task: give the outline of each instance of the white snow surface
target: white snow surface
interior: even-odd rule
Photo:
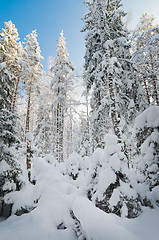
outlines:
[[[154,240],[158,240],[159,231],[158,227],[159,217],[159,208],[151,209],[146,208],[138,218],[129,220],[125,218],[120,218],[112,214],[107,214],[96,207],[93,203],[89,201],[79,188],[69,180],[68,176],[63,176],[59,170],[60,166],[56,167],[47,162],[44,158],[36,158],[34,161],[35,172],[37,183],[35,186],[29,184],[23,188],[20,192],[8,195],[8,201],[14,202],[14,212],[22,207],[29,206],[35,207],[30,213],[24,214],[21,216],[12,215],[8,220],[0,219],[0,240],[49,240],[80,240],[83,238],[77,238],[74,229],[75,228],[74,221],[70,215],[70,211],[73,211],[75,216],[81,222],[81,229],[87,240]],[[62,222],[67,229],[56,229]],[[112,200],[112,205],[115,200],[115,196]],[[157,195],[157,189],[153,193]],[[38,198],[38,203],[34,202]]]
[[[141,114],[136,118],[135,124],[135,128],[138,129],[143,129],[145,126],[154,128],[159,126],[159,106],[151,106],[148,108]]]

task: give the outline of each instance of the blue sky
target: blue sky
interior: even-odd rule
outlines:
[[[44,69],[47,70],[47,62],[49,56],[56,56],[56,49],[57,41],[60,35],[61,30],[64,30],[64,35],[66,38],[68,44],[67,48],[70,55],[71,60],[75,66],[75,67],[80,68],[84,62],[83,58],[85,50],[84,45],[84,34],[80,32],[83,25],[82,19],[86,10],[82,0],[0,0],[0,28],[4,27],[4,22],[11,20],[15,25],[18,30],[20,37],[21,41],[23,41],[26,35],[30,33],[32,30],[36,29],[38,34],[38,39],[44,59],[43,61]],[[130,21],[129,25],[131,28],[135,26],[142,14],[146,12],[151,15],[152,14],[157,17],[159,23],[159,0],[122,0],[125,10],[130,13]]]

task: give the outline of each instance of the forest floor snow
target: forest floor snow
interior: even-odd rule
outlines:
[[[35,208],[29,213],[18,216],[13,215],[6,220],[0,218],[0,240],[48,240],[83,240],[82,236],[78,238],[75,231],[75,222],[72,218],[70,212],[73,211],[75,216],[80,222],[81,226],[81,230],[87,239],[88,240],[151,240],[157,240],[159,235],[159,230],[158,226],[159,218],[159,208],[153,209],[145,208],[143,213],[137,219],[132,219],[120,218],[112,214],[107,214],[95,207],[93,203],[89,201],[86,197],[82,195],[78,188],[71,184],[68,179],[58,172],[56,168],[47,163],[43,159],[38,159],[35,163],[35,167],[37,179],[37,184],[34,186],[30,184],[17,194],[14,197],[14,211],[20,207],[27,206],[28,203],[32,203],[34,199],[38,199],[38,203],[35,203]]]

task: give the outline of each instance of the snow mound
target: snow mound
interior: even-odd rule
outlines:
[[[118,224],[113,216],[109,214],[109,215],[105,213],[99,209],[94,206],[94,204],[87,199],[83,197],[79,197],[74,203],[73,206],[73,210],[76,216],[79,220],[88,240],[107,240],[105,239],[114,240],[127,240],[125,239],[132,240],[140,240],[134,236],[134,235],[122,227]]]
[[[35,186],[29,184],[16,194],[11,197],[14,203],[14,210],[24,207],[30,204],[35,200],[37,200],[34,206],[35,208],[29,213],[18,216],[13,215],[5,221],[0,219],[0,240],[9,240],[7,239],[17,240],[83,240],[85,235],[87,240],[134,240],[156,240],[158,235],[158,211],[156,208],[157,214],[152,210],[148,210],[146,215],[143,215],[136,219],[130,220],[124,218],[120,218],[112,214],[108,214],[96,207],[93,203],[83,196],[79,188],[74,185],[67,176],[63,176],[54,165],[49,163],[47,158],[36,158],[34,161],[35,174],[37,182]],[[119,195],[118,189],[111,198],[111,203],[113,206]],[[77,235],[75,223],[75,219],[79,226],[81,235]],[[157,192],[159,190],[156,188],[153,192],[157,200],[158,196]],[[125,206],[123,206],[122,213],[123,215],[127,215]],[[153,234],[151,231],[154,214],[155,213],[155,217],[153,227]],[[145,234],[145,229],[149,229],[149,235]],[[74,220],[70,213],[73,211],[75,218]],[[98,155],[101,152],[97,150],[96,154]],[[104,156],[99,160],[102,162]],[[124,184],[122,189],[125,189]]]

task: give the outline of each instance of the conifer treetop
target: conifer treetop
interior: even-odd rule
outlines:
[[[65,41],[66,39],[64,36],[64,34],[63,29],[60,34],[60,36],[58,44],[56,48],[58,52],[58,56],[64,56],[66,58],[70,57],[69,56],[68,52],[67,51],[67,47],[66,49],[67,42]]]
[[[18,41],[19,41],[19,35],[17,29],[16,29],[14,24],[10,21],[4,23],[5,27],[6,28],[2,28],[2,32],[0,32],[0,56],[1,60],[0,61],[4,62],[7,61],[7,66],[9,66],[13,65],[15,60],[17,57],[18,52],[20,52],[21,45],[20,44]]]
[[[29,75],[34,78],[34,80],[38,78],[40,73],[40,69],[42,69],[41,60],[44,58],[41,56],[41,52],[39,44],[37,40],[37,35],[38,37],[36,30],[33,30],[31,33],[26,36],[25,41],[27,42],[24,42],[25,45],[23,53],[23,68],[26,69],[27,75],[27,79]],[[32,79],[28,80],[29,81]]]

